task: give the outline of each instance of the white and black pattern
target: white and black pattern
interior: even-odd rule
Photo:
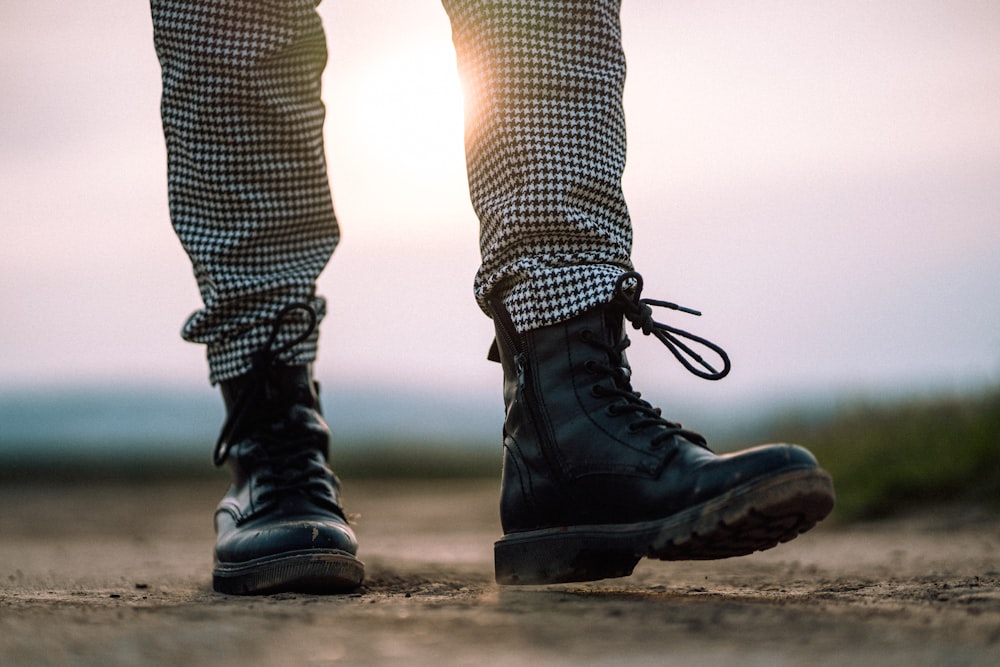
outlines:
[[[323,315],[325,301],[315,294],[315,281],[337,244],[339,234],[329,192],[322,137],[324,109],[320,96],[320,76],[326,61],[326,47],[314,0],[151,0],[154,34],[163,73],[162,115],[168,152],[168,176],[172,222],[193,264],[205,305],[183,326],[184,339],[206,344],[213,383],[232,378],[249,371],[252,355],[265,343],[274,315],[290,302],[306,302]],[[626,67],[620,44],[619,1],[601,0],[445,0],[467,97],[466,140],[470,193],[481,224],[482,265],[476,277],[475,294],[482,309],[497,289],[520,332],[554,323],[611,300],[617,276],[631,268],[631,227],[620,184],[625,157],[625,131],[621,100]],[[282,361],[305,364],[315,358],[316,335],[287,352]],[[292,340],[306,325],[284,329],[281,340]]]
[[[482,262],[475,284],[476,298],[485,311],[487,298],[498,288],[517,329],[521,332],[565,320],[593,306],[610,301],[618,275],[631,269],[631,226],[621,187],[626,145],[622,95],[626,64],[620,44],[620,0],[443,0],[451,19],[459,66],[466,92],[466,152],[472,202],[480,221]]]
[[[186,340],[206,344],[212,382],[238,377],[250,369],[252,355],[265,344],[275,315],[290,302],[309,303],[322,318],[326,302],[315,294],[315,282],[340,239],[330,195],[323,146],[324,107],[320,95],[320,77],[327,58],[325,36],[313,0],[242,1],[238,0],[151,0],[154,36],[163,76],[162,116],[168,155],[168,183],[172,223],[192,263],[205,306],[189,318],[181,333]],[[284,355],[285,363],[309,363],[315,358],[316,334]],[[304,318],[282,329],[280,342],[294,339],[307,326]]]

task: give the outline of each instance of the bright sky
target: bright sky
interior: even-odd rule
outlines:
[[[700,308],[704,318],[677,322],[722,343],[734,357],[734,374],[718,385],[689,378],[653,340],[635,341],[632,354],[639,388],[662,403],[681,395],[725,402],[760,395],[851,389],[948,387],[1000,380],[1000,91],[1000,3],[963,0],[680,2],[625,0],[622,19],[629,70],[626,98],[630,150],[625,182],[636,230],[635,260],[646,281],[648,295]],[[0,212],[5,236],[0,246],[0,385],[112,382],[200,384],[206,376],[201,348],[179,341],[179,326],[198,303],[194,281],[167,219],[164,152],[158,114],[159,78],[146,3],[125,0],[68,3],[42,0],[0,6]],[[383,383],[499,396],[499,369],[484,361],[493,328],[471,301],[471,283],[478,263],[477,229],[466,191],[459,92],[447,17],[436,0],[327,1],[321,6],[332,56],[324,80],[330,177],[345,240],[319,285],[332,307],[321,341],[320,377],[327,383]]]

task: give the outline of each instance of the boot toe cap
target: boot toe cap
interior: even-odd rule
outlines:
[[[357,551],[357,540],[351,527],[341,517],[312,516],[272,518],[253,520],[241,524],[236,522],[231,515],[225,512],[218,512],[216,520],[217,534],[216,559],[222,562],[241,562],[289,553],[313,551],[336,551],[354,555]]]

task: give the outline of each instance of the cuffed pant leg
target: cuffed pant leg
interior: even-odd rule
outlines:
[[[168,156],[168,186],[172,224],[191,260],[204,304],[183,326],[184,339],[206,345],[212,382],[238,377],[249,370],[253,354],[265,344],[277,312],[293,301],[308,303],[322,318],[326,302],[315,292],[315,282],[340,239],[329,190],[323,143],[324,108],[320,95],[320,80],[327,56],[324,32],[313,0],[151,0],[155,43],[163,74],[162,118]],[[286,363],[309,363],[316,357],[316,333],[281,356]],[[277,345],[303,334],[308,320],[292,316],[280,333]]]
[[[475,281],[475,297],[485,311],[487,300],[498,293],[520,332],[559,322],[611,299],[615,281],[621,273],[631,269],[631,224],[621,188],[626,146],[622,95],[626,65],[620,42],[620,0],[442,0],[452,22],[453,37],[466,96],[466,150],[471,199],[481,225],[482,264]]]

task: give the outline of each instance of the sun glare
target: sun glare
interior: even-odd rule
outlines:
[[[364,139],[366,152],[371,160],[384,164],[436,173],[454,170],[456,163],[462,165],[462,97],[451,46],[447,43],[440,48],[425,46],[398,49],[394,55],[374,64],[365,73],[352,104],[355,110],[353,121],[355,129]]]
[[[355,213],[404,222],[422,214],[432,217],[434,225],[446,225],[459,217],[457,224],[467,224],[468,200],[463,141],[463,109],[461,89],[456,69],[454,52],[449,41],[442,39],[440,44],[426,43],[399,46],[379,59],[368,62],[343,80],[342,88],[329,96],[331,122],[328,127],[331,156],[335,165],[334,190],[339,209],[347,213],[356,204],[363,207]]]
[[[427,145],[461,136],[462,120],[462,99],[452,51],[449,45],[442,49],[425,48],[402,52],[398,58],[384,61],[374,68],[362,92],[358,105],[370,133],[387,153],[418,153]]]

